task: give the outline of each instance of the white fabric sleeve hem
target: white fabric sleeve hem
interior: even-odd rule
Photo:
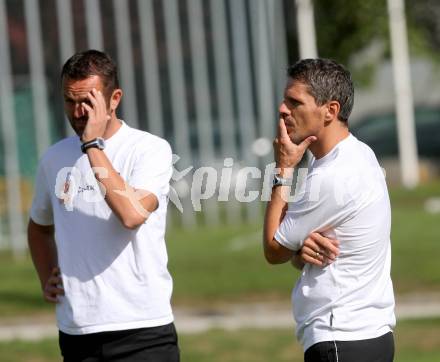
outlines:
[[[31,220],[36,224],[44,226],[49,226],[54,225],[54,224],[53,220],[49,220],[47,219],[41,218],[37,216],[31,212],[30,217]]]
[[[274,236],[275,240],[281,245],[291,250],[296,252],[297,251],[301,248],[301,245],[295,245],[295,246],[290,242],[277,230],[277,231]]]

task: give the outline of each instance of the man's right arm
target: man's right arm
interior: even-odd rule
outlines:
[[[63,289],[59,287],[62,283],[60,278],[57,257],[57,251],[54,236],[54,225],[41,225],[36,223],[30,218],[28,226],[28,243],[33,262],[37,272],[43,292],[45,300],[51,302],[57,302],[58,300],[57,295],[64,295]]]

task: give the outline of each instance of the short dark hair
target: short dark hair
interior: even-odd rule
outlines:
[[[119,84],[117,66],[110,56],[103,52],[96,50],[86,50],[75,54],[67,60],[62,69],[61,74],[61,79],[68,78],[76,80],[81,80],[95,75],[99,76],[103,84],[104,90],[110,96],[113,90],[119,88]]]
[[[329,101],[338,101],[340,105],[340,111],[337,118],[342,121],[347,123],[352,110],[354,99],[354,88],[350,73],[345,67],[330,59],[303,59],[288,67],[287,73],[290,78],[301,82],[308,86],[309,93],[314,97],[316,104],[322,105]]]

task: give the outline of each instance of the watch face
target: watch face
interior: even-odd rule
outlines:
[[[105,142],[103,138],[97,138],[97,142],[98,148],[102,150],[103,149],[105,148]]]
[[[274,175],[273,182],[272,181],[272,186],[277,186],[282,184],[282,182],[280,178],[276,175]]]

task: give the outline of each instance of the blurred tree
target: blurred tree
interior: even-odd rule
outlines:
[[[349,66],[353,74],[354,79],[357,84],[366,85],[372,77],[375,67],[384,56],[388,46],[388,18],[386,0],[354,0],[350,1],[340,0],[315,0],[315,20],[317,27],[318,48],[320,56],[334,59]]]
[[[342,0],[314,0],[315,12],[315,18],[319,52],[321,56],[335,59],[345,64],[348,64],[352,55],[366,48],[375,40],[383,40],[387,39],[388,33],[388,22],[386,5],[386,1],[382,0],[354,0],[350,1]]]
[[[440,23],[438,19],[440,18],[440,1],[436,0],[406,0],[406,4],[408,16],[408,23],[411,30],[410,37],[411,50],[415,53],[429,56],[438,63],[440,63],[440,56],[439,52],[440,46]]]
[[[387,0],[313,0],[319,56],[334,59],[348,66],[352,72],[355,82],[359,85],[367,85],[370,80],[377,64],[390,56]],[[440,63],[440,56],[438,50],[440,46],[440,0],[406,0],[406,10],[410,50],[413,55],[428,56]],[[295,5],[292,0],[285,3],[287,29],[289,40],[289,61],[294,62],[298,57],[296,33],[296,22]]]

